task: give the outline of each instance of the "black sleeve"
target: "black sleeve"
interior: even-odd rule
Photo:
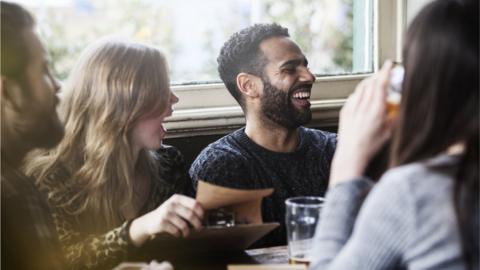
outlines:
[[[160,165],[160,174],[162,181],[166,181],[171,188],[171,194],[177,193],[185,195],[192,197],[194,196],[194,192],[191,181],[188,175],[185,160],[183,154],[175,147],[167,145],[163,145],[157,152]]]

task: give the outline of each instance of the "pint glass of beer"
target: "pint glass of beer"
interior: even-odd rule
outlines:
[[[311,260],[311,256],[310,252],[313,246],[313,240],[319,216],[324,200],[320,197],[294,197],[286,200],[286,224],[288,244],[288,248],[289,262],[292,264],[309,264]]]
[[[395,118],[397,116],[400,104],[401,98],[402,83],[404,76],[404,69],[400,64],[391,70],[390,76],[390,80],[387,97],[387,106],[388,118],[391,119]]]

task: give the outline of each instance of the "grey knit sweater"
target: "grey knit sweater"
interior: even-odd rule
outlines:
[[[443,155],[422,163],[415,163],[389,170],[372,190],[362,205],[362,201],[372,184],[368,179],[359,179],[337,185],[328,191],[325,204],[317,230],[313,255],[312,269],[326,270],[331,269],[357,269],[361,270],[388,269],[464,269],[459,231],[452,200],[453,190],[453,175],[459,158]],[[478,222],[478,210],[475,214]]]

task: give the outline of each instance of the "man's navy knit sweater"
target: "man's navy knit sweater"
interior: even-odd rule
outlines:
[[[327,188],[331,161],[336,147],[336,135],[328,132],[301,127],[299,127],[299,145],[295,151],[286,153],[273,152],[262,147],[253,142],[245,133],[244,128],[227,135],[206,147],[194,161],[189,172],[195,188],[199,179],[200,180],[223,186],[242,189],[251,189],[274,188],[274,193],[263,200],[262,205],[262,212],[263,222],[279,222],[281,226],[263,238],[253,246],[255,247],[281,245],[286,244],[285,216],[285,200],[290,197],[301,196],[323,196]]]

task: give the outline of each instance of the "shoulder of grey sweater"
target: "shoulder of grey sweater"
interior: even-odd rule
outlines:
[[[412,242],[411,232],[414,228],[416,221],[416,205],[415,198],[411,196],[412,188],[405,179],[403,173],[398,173],[390,172],[382,177],[382,178],[372,189],[365,200],[359,212],[355,225],[355,229],[363,240],[368,239],[374,235],[378,245],[387,250],[387,249],[396,254],[401,254]]]
[[[421,164],[415,163],[398,167],[388,170],[379,180],[370,193],[365,203],[371,200],[378,202],[378,205],[383,205],[386,207],[392,207],[387,211],[404,211],[408,209],[414,209],[415,205],[414,203],[417,179],[423,175],[425,170]]]
[[[451,181],[452,176],[448,171],[438,170],[431,166],[430,167],[431,161],[425,162],[417,162],[401,166],[391,169],[385,173],[379,181],[379,185],[385,185],[395,190],[402,190],[407,193],[408,196],[415,200],[419,200],[425,197],[439,196],[443,196],[444,192],[450,192],[453,181]]]
[[[431,168],[420,162],[416,162],[392,169],[385,173],[372,190],[367,198],[361,211],[370,212],[375,212],[374,216],[381,217],[386,221],[390,220],[391,225],[395,227],[400,231],[402,226],[407,234],[404,236],[409,238],[407,245],[411,244],[415,237],[413,232],[418,230],[419,226],[424,227],[431,227],[431,217],[432,213],[437,213],[439,208],[443,209],[450,204],[447,197],[451,192],[451,181],[446,181],[449,176],[442,176],[435,172],[432,172]]]

